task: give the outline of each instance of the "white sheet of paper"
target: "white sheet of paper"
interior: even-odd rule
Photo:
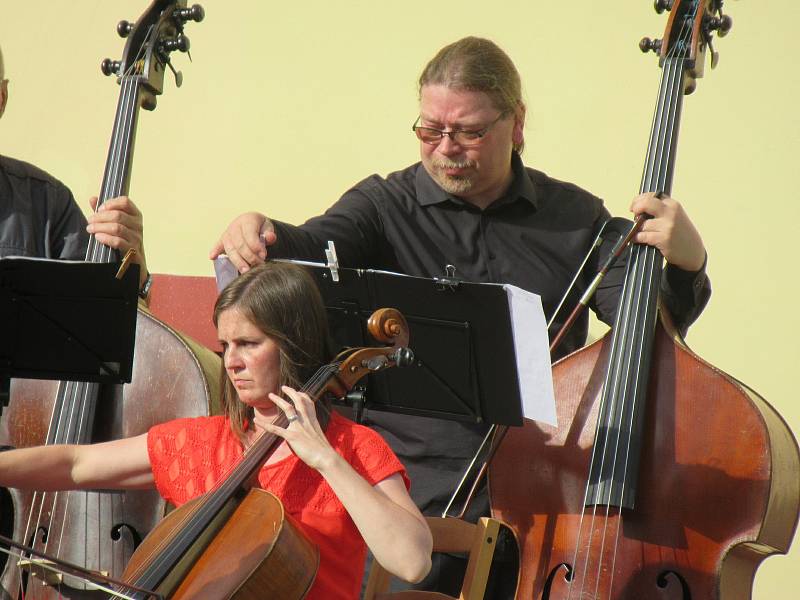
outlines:
[[[237,277],[239,273],[236,268],[226,255],[223,254],[214,259],[214,265],[217,288],[220,292],[232,281]]]
[[[539,421],[553,425],[558,425],[555,404],[547,329],[540,296],[506,283],[503,287],[507,294],[511,317],[520,391],[524,416],[529,419]]]

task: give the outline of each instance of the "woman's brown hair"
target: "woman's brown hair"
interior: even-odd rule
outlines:
[[[288,263],[270,261],[251,269],[235,279],[221,293],[214,306],[213,321],[216,327],[221,312],[234,308],[278,344],[280,351],[280,384],[299,389],[317,370],[331,359],[331,345],[325,308],[316,284],[304,268]],[[252,424],[252,409],[239,400],[237,392],[227,376],[223,360],[221,384],[221,396],[223,409],[235,433],[244,441],[246,424]],[[325,414],[320,414],[320,423],[325,426]]]

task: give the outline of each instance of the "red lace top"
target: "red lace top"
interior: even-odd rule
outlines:
[[[260,487],[276,495],[282,502],[287,513],[295,519],[320,550],[320,566],[307,600],[354,600],[359,597],[366,552],[365,543],[346,510],[322,476],[292,454],[287,457],[262,469],[258,476]],[[243,451],[241,443],[233,433],[226,418],[221,416],[179,419],[155,426],[148,433],[148,452],[157,489],[166,500],[177,506],[212,489],[220,477],[240,460]],[[366,481],[373,485],[397,472],[401,474],[408,489],[409,482],[403,466],[379,434],[333,413],[325,435],[331,444]]]

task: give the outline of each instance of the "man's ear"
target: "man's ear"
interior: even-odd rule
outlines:
[[[524,142],[524,130],[526,107],[522,104],[520,104],[515,112],[515,116],[514,125],[512,133],[512,140],[514,147],[518,148],[522,146]]]
[[[5,109],[8,97],[8,80],[3,78],[0,82],[0,117],[2,117]]]

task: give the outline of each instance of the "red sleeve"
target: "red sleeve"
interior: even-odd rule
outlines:
[[[211,490],[216,484],[238,460],[241,455],[241,447],[229,428],[223,416],[178,419],[154,426],[148,432],[147,442],[149,458],[157,490],[162,497],[176,506]]]
[[[353,450],[350,462],[354,469],[370,484],[374,485],[396,473],[400,474],[407,489],[410,489],[410,482],[405,468],[380,434],[369,428],[360,425],[352,424],[353,430]]]

